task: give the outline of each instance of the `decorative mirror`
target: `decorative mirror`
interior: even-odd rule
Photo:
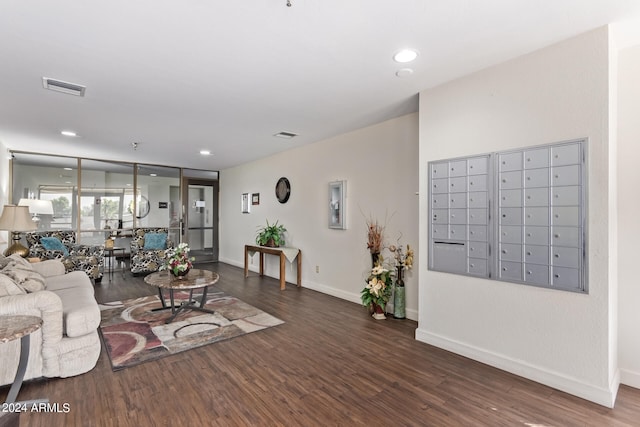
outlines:
[[[137,207],[136,218],[141,219],[145,217],[149,214],[150,208],[150,203],[146,196],[140,195],[138,198],[137,203]]]

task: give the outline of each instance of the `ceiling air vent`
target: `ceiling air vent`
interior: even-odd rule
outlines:
[[[274,136],[287,139],[290,139],[297,136],[297,134],[289,132],[283,131],[274,135]]]
[[[76,84],[62,81],[45,77],[43,77],[43,88],[67,94],[78,96],[84,96],[85,91],[86,87],[81,85]]]

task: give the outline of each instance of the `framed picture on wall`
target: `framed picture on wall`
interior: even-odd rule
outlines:
[[[346,229],[345,215],[346,209],[346,205],[345,201],[346,197],[346,181],[341,181],[329,182],[329,228],[336,229]]]
[[[243,193],[242,196],[242,213],[248,214],[249,212],[250,214],[250,202],[249,204],[250,194],[248,193]]]

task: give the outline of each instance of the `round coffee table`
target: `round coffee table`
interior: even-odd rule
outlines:
[[[27,366],[29,356],[30,344],[30,334],[41,328],[43,320],[40,317],[28,315],[4,315],[0,317],[0,343],[5,343],[17,339],[21,339],[21,348],[18,367],[14,381],[11,387],[5,403],[9,404],[15,402],[23,381]]]
[[[159,296],[163,307],[154,310],[154,311],[171,309],[172,313],[171,317],[165,321],[166,324],[171,323],[180,312],[187,310],[195,310],[212,314],[215,312],[205,308],[206,298],[209,286],[214,285],[219,279],[219,274],[207,270],[193,269],[185,276],[181,277],[176,277],[167,271],[162,271],[149,274],[144,279],[145,283],[158,288]],[[189,299],[176,306],[174,300],[174,291],[182,291],[189,290]],[[202,295],[199,304],[193,297],[193,291],[196,289],[202,289]],[[169,290],[170,306],[167,305],[163,294],[163,289]]]

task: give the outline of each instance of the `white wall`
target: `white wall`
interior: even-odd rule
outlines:
[[[640,169],[638,165],[638,141],[640,141],[640,120],[638,120],[638,104],[640,100],[640,45],[621,51],[619,56],[618,139],[618,185],[619,193],[617,209],[619,224],[618,246],[619,312],[619,361],[621,373],[621,382],[640,389],[640,335],[638,331],[640,323],[640,278],[635,270],[640,252],[637,245],[640,240],[640,221],[637,216],[640,211],[640,198],[638,194],[638,184],[640,184]]]
[[[1,213],[1,208],[6,204],[10,204],[9,195],[9,172],[10,172],[7,148],[0,139],[0,215]],[[9,236],[7,231],[0,231],[0,253],[4,252],[8,245]]]
[[[264,224],[267,219],[271,222],[278,220],[288,229],[286,245],[302,248],[302,276],[303,286],[359,303],[365,275],[372,262],[366,246],[366,219],[370,216],[384,222],[386,217],[387,241],[392,242],[402,233],[402,243],[418,248],[418,115],[411,114],[372,126],[220,172],[220,261],[239,266],[243,266],[243,248],[246,243],[254,244],[257,227]],[[346,180],[346,230],[328,229],[329,181]],[[407,316],[417,320],[417,289],[419,264],[406,276]],[[291,197],[285,205],[276,200],[274,192],[276,181],[283,176],[291,181]],[[241,214],[241,193],[260,193],[260,205],[251,206],[251,214]],[[274,277],[278,274],[276,258],[268,256],[267,274]],[[295,266],[286,268],[289,282],[295,282]],[[250,267],[257,271],[258,255]],[[281,143],[295,145],[295,140]]]
[[[609,233],[612,219],[608,206],[613,196],[610,191],[609,98],[609,40],[607,28],[602,28],[421,93],[420,102],[420,258],[421,264],[419,322],[416,338],[607,406],[613,406],[618,385],[616,359],[610,351],[616,332],[612,325],[615,316],[615,283],[610,282],[610,264],[616,262]],[[589,295],[427,271],[428,241],[427,161],[575,139],[588,136],[588,259]]]

